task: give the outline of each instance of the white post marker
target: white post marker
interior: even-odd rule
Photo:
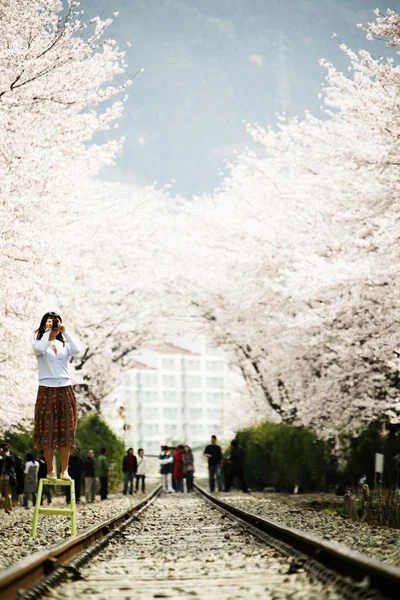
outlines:
[[[374,485],[374,489],[377,489],[377,476],[378,472],[381,476],[382,475],[384,471],[384,455],[379,453],[375,453],[375,466]]]

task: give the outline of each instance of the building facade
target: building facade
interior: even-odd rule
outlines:
[[[109,404],[108,421],[119,436],[123,436],[127,446],[133,446],[135,451],[142,446],[147,454],[158,454],[161,444],[174,445],[180,443],[187,443],[193,448],[202,448],[209,439],[212,434],[219,435],[223,428],[224,405],[228,398],[228,363],[218,350],[205,342],[196,342],[190,349],[168,344],[145,348],[135,353],[136,364],[133,369],[125,373],[120,386],[114,390]]]

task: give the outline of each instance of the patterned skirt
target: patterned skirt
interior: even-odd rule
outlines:
[[[75,393],[72,386],[58,387],[53,387],[39,386],[35,409],[34,445],[36,449],[52,449],[62,447],[71,447],[75,441],[75,434],[77,423],[77,414]]]

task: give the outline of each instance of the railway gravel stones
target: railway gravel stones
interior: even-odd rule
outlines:
[[[365,523],[355,521],[309,508],[309,501],[304,497],[279,494],[275,495],[269,495],[254,494],[250,496],[237,492],[231,492],[220,495],[222,499],[244,509],[282,524],[311,533],[326,540],[339,543],[363,554],[396,566],[400,566],[400,530],[383,527],[371,526]]]
[[[9,516],[2,510],[0,520],[0,544],[8,550],[0,554],[0,570],[4,569],[20,559],[31,555],[35,552],[67,539],[70,535],[70,519],[62,516],[51,516],[39,517],[38,535],[36,539],[31,538],[30,533],[33,515],[33,507],[26,510],[22,507],[16,507]],[[88,505],[83,501],[77,505],[77,521],[78,533],[104,520],[138,502],[142,499],[142,495],[126,496],[119,494],[109,495],[109,499],[102,502],[99,499],[96,503]],[[54,506],[65,507],[65,500],[61,497],[55,497]],[[148,486],[150,491],[159,483],[150,481]]]
[[[261,598],[265,600],[340,600],[343,596],[313,579],[298,565],[291,564],[274,550],[251,536],[229,518],[222,519],[220,512],[206,505],[202,499],[194,495],[175,494],[160,497],[120,536],[79,573],[82,579],[68,582],[53,590],[51,597],[55,600],[88,600],[92,598],[99,600],[148,600],[154,598],[213,600],[244,600]]]

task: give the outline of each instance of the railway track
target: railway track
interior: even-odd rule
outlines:
[[[65,542],[30,557],[5,570],[0,577],[0,600],[35,600],[51,592],[52,599],[67,600],[111,599],[187,598],[229,600],[263,598],[285,598],[313,600],[351,598],[400,598],[400,569],[369,559],[347,549],[270,521],[231,505],[197,487],[197,494],[173,494],[158,498],[160,490],[156,489],[139,504]]]

